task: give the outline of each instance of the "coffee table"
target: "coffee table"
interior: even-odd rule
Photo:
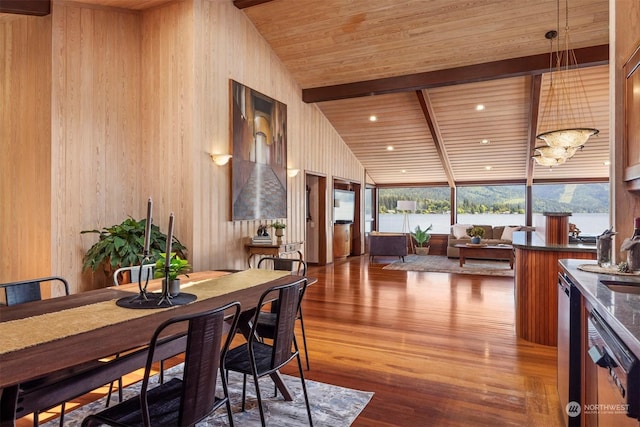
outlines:
[[[510,268],[513,269],[514,253],[512,245],[488,245],[456,244],[455,247],[459,249],[459,255],[460,267],[463,267],[467,258],[495,259],[504,260],[509,260]]]

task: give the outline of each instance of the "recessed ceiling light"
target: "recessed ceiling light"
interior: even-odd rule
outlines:
[[[373,115],[372,114],[369,118],[370,121],[373,122],[377,121],[377,116]]]
[[[485,167],[484,169],[488,171],[491,170],[492,170],[492,166],[485,166]]]
[[[404,169],[400,172],[405,173],[406,173],[406,169],[405,171]]]
[[[476,107],[476,111],[483,111],[485,108],[486,107],[482,104],[478,104]]]
[[[481,144],[485,144],[485,145],[490,143],[490,140],[486,139],[482,139],[481,142]]]
[[[392,146],[387,146],[386,149],[388,151],[393,151],[394,149],[394,147]]]
[[[604,165],[608,166],[612,163],[608,160],[606,161],[604,161],[603,164]]]

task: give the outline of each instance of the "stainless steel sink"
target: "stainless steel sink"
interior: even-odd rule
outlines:
[[[640,281],[636,282],[626,281],[604,280],[599,281],[606,286],[612,291],[622,293],[636,294],[640,295]]]

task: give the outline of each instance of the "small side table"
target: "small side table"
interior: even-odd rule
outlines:
[[[262,255],[275,257],[279,257],[284,254],[297,253],[300,260],[303,260],[303,256],[301,249],[303,242],[299,241],[300,242],[288,242],[280,244],[254,244],[250,242],[245,244],[245,246],[248,252],[248,264],[249,268],[252,268],[251,262],[253,257],[256,255]]]

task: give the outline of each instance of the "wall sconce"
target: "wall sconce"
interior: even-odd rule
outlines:
[[[287,176],[291,178],[297,176],[300,170],[298,169],[287,169]]]
[[[232,155],[226,154],[210,154],[212,160],[216,165],[221,166],[227,164],[232,157]]]

